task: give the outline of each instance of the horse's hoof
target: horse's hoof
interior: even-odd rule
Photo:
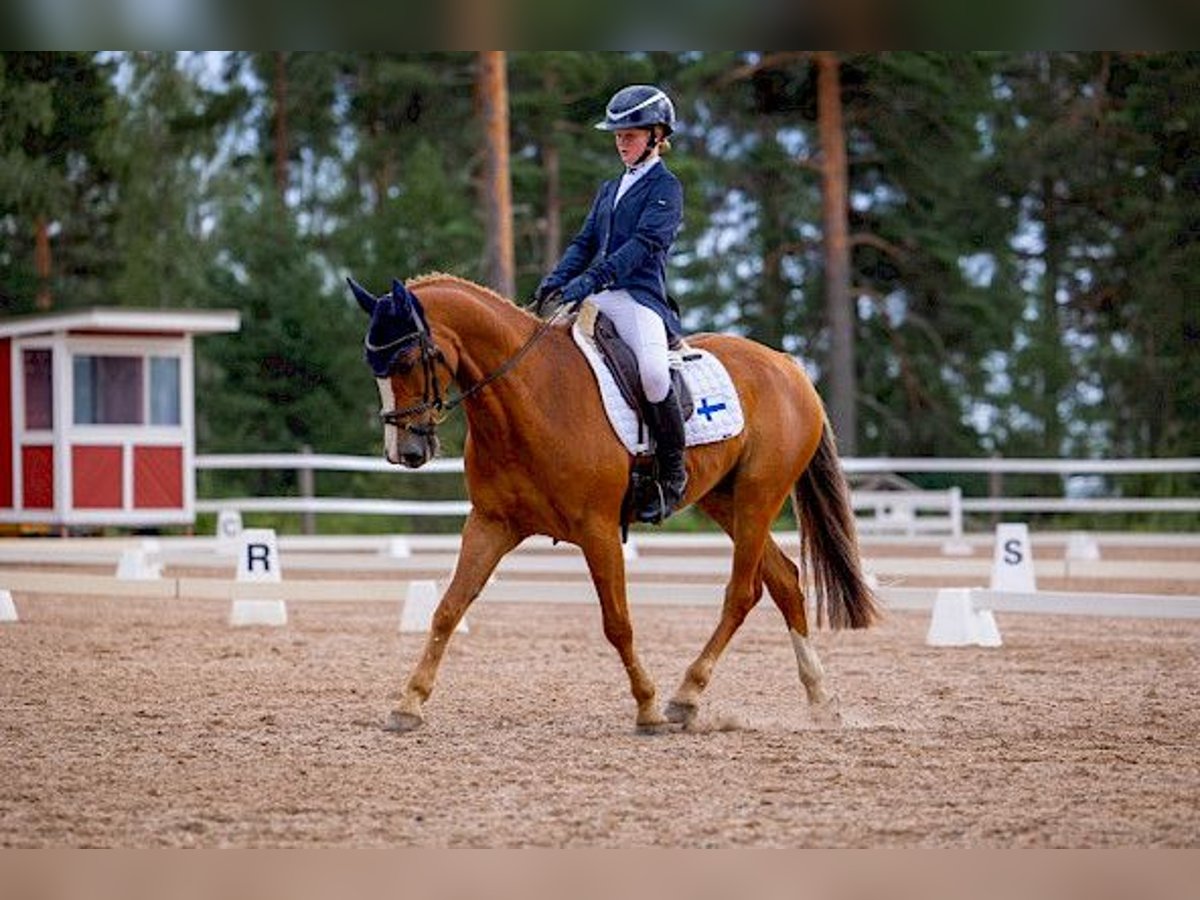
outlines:
[[[680,702],[681,701],[673,700],[668,703],[665,714],[668,721],[686,726],[692,723],[695,719],[698,712],[698,708],[696,704]]]
[[[396,710],[391,712],[384,726],[385,731],[397,733],[410,732],[422,726],[425,722],[420,715]]]
[[[678,730],[678,724],[662,718],[656,720],[640,721],[636,724],[636,730],[639,735],[658,735]]]
[[[814,723],[821,727],[828,728],[840,728],[843,722],[839,701],[835,698],[810,705],[810,715]]]

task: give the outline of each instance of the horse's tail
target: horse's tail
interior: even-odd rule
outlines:
[[[869,627],[881,616],[878,600],[864,578],[861,566],[855,522],[848,486],[839,461],[833,432],[827,421],[816,453],[794,487],[792,497],[800,532],[800,571],[802,584],[812,583],[816,590],[817,626],[828,624],[832,629]]]

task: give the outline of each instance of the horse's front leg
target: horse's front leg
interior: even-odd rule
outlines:
[[[410,731],[424,723],[423,705],[432,692],[439,665],[451,635],[474,599],[478,596],[501,558],[519,543],[520,538],[505,524],[485,517],[474,511],[469,516],[463,531],[460,551],[453,576],[433,615],[431,627],[422,655],[385,727],[393,731]]]
[[[745,512],[728,523],[734,545],[731,577],[726,587],[720,620],[706,644],[688,669],[667,707],[667,716],[671,721],[689,725],[697,716],[699,699],[709,682],[718,659],[763,593],[762,559],[775,509],[779,508],[781,502],[752,495],[744,501]],[[712,506],[705,497],[701,507],[725,526],[714,514]]]
[[[615,530],[592,538],[581,545],[595,586],[601,607],[604,634],[619,654],[628,676],[632,693],[637,705],[636,725],[640,731],[656,731],[668,724],[658,707],[655,685],[642,666],[634,649],[632,624],[628,608],[626,592],[625,565],[619,538]]]

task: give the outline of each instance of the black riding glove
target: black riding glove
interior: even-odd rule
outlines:
[[[559,302],[556,298],[560,291],[561,285],[547,276],[537,287],[534,291],[532,296],[538,316],[542,315],[545,307],[555,305]]]
[[[573,308],[577,308],[585,299],[596,291],[597,286],[595,277],[589,273],[585,272],[568,282],[561,292],[561,301]]]

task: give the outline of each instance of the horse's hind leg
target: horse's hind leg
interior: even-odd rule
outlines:
[[[432,691],[440,662],[452,634],[471,603],[483,588],[500,559],[519,542],[519,538],[502,523],[487,519],[474,512],[469,515],[463,531],[460,551],[453,577],[434,613],[430,631],[421,658],[411,674],[397,707],[390,715],[386,728],[393,731],[409,731],[424,723],[423,706]]]
[[[629,615],[626,592],[625,565],[620,543],[615,534],[606,531],[581,545],[600,601],[605,636],[618,652],[628,676],[631,690],[637,706],[636,726],[641,731],[654,731],[667,724],[659,709],[655,685],[641,665],[634,648],[632,623]]]
[[[761,511],[778,509],[783,500],[769,501],[756,498],[756,502],[745,502],[747,512],[739,518],[729,515],[722,524],[734,539],[732,574],[726,588],[720,620],[705,646],[686,672],[666,711],[669,720],[686,724],[695,719],[700,695],[707,686],[718,659],[750,611],[761,597],[763,587],[762,564],[764,547],[769,537],[772,515]],[[701,507],[711,514],[709,497],[701,501]]]
[[[798,567],[769,535],[763,552],[762,573],[764,583],[787,625],[795,654],[800,678],[811,707],[822,714],[832,708],[824,686],[824,669],[816,652],[810,641],[805,598],[800,584]],[[702,509],[728,533],[732,532],[733,517],[731,500],[728,496],[713,494],[700,503]]]

